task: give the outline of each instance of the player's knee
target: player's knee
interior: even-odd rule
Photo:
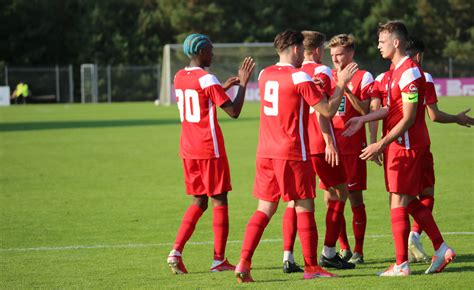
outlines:
[[[193,204],[199,207],[203,212],[207,210],[208,206],[208,200],[207,196],[195,196],[193,199]]]

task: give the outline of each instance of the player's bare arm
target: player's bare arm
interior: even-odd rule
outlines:
[[[406,131],[414,124],[416,117],[417,102],[403,102],[403,117],[397,125],[383,138],[379,141],[375,143],[370,145],[362,150],[362,153],[359,157],[364,160],[373,160],[376,153],[382,153],[385,148],[392,142],[400,136]]]
[[[230,117],[234,118],[238,118],[241,112],[243,105],[245,97],[246,87],[249,80],[255,68],[255,63],[252,57],[246,57],[238,71],[239,87],[237,95],[233,101],[228,101],[224,103],[221,107]]]
[[[378,121],[371,121],[373,122],[369,122],[369,131],[370,136],[369,138],[370,140],[370,144],[376,143],[377,141],[378,127]],[[376,111],[380,109],[381,100],[378,98],[371,98],[370,101],[370,112],[372,112]],[[378,154],[373,160],[377,165],[382,166],[382,154]]]
[[[342,70],[338,74],[338,80],[333,97],[332,95],[328,102],[324,99],[313,107],[317,112],[321,113],[324,117],[328,118],[332,118],[335,114],[341,102],[344,91],[344,89],[347,84],[352,78],[358,69],[358,65],[355,63],[350,63]]]
[[[333,167],[339,165],[339,154],[335,146],[333,138],[331,133],[330,132],[330,123],[329,119],[323,116],[318,112],[316,110],[317,117],[326,146],[325,153],[325,159],[327,163],[331,165],[331,167]]]
[[[345,86],[345,91],[344,93],[347,97],[350,102],[356,111],[360,113],[361,115],[365,115],[369,112],[370,100],[367,99],[367,100],[362,101],[358,98],[346,87]]]
[[[465,110],[461,112],[456,115],[449,114],[439,109],[436,103],[427,105],[428,115],[433,122],[444,123],[456,123],[462,126],[471,127],[469,126],[474,125],[474,118],[468,116],[467,114],[470,110],[470,108]]]
[[[367,122],[375,121],[383,119],[387,116],[388,112],[388,107],[384,107],[380,109],[363,116],[357,117],[352,118],[345,123],[345,130],[342,134],[342,136],[349,137],[353,135],[362,128],[363,124]]]

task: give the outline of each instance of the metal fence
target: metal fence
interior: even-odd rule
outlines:
[[[55,102],[59,103],[74,102],[74,86],[73,69],[72,64],[68,66],[34,67],[10,67],[6,66],[1,70],[3,74],[2,77],[6,86],[10,86],[12,92],[20,81],[28,84],[30,91],[30,97],[28,98],[28,102]]]
[[[161,69],[159,65],[139,66],[122,65],[116,66],[100,66],[94,64],[90,65],[95,71],[95,75],[82,74],[80,67],[69,65],[65,66],[31,67],[8,66],[0,67],[0,82],[14,90],[16,86],[19,82],[27,83],[31,92],[28,102],[35,103],[41,103],[46,102],[50,103],[107,102],[146,101],[154,100],[159,98],[160,79]]]
[[[32,94],[28,99],[28,102],[37,103],[42,102],[59,103],[118,102],[149,101],[160,99],[161,65],[134,66],[130,65],[104,66],[89,63],[89,75],[81,73],[81,66],[68,65],[64,66],[29,67],[13,66],[0,66],[0,84],[9,86],[12,92],[20,81],[28,84]],[[445,78],[474,77],[474,62],[459,62],[444,58],[436,60],[430,59],[424,59],[424,68],[436,78]],[[372,61],[359,60],[361,67],[372,72],[374,76],[388,69],[388,63],[380,59]],[[330,57],[324,60],[330,65]],[[90,71],[96,71],[94,76]]]

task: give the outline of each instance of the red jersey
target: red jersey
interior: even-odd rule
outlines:
[[[339,149],[341,154],[360,154],[361,150],[366,146],[366,141],[365,126],[353,135],[350,137],[343,137],[341,132],[344,132],[344,126],[347,121],[352,118],[361,115],[352,105],[348,98],[344,94],[340,105],[338,111],[334,117],[333,120],[335,134]],[[347,86],[352,93],[354,95],[362,101],[370,99],[373,81],[373,77],[371,73],[363,70],[358,70],[350,81]],[[332,72],[335,79],[337,76],[335,71]]]
[[[372,89],[371,97],[375,98],[379,98],[381,100],[382,106],[386,106],[387,102],[388,92],[388,84],[390,80],[390,77],[391,71],[387,71],[387,72],[382,73],[375,78]]]
[[[315,76],[322,80],[323,84],[322,88],[317,87],[325,94],[325,97],[330,97],[333,93],[335,86],[332,75],[331,69],[327,66],[310,61],[304,62],[301,70],[305,72],[311,76]],[[325,143],[315,111],[311,106],[308,124],[309,150],[311,155],[320,154],[325,152],[326,143]],[[330,130],[334,143],[336,143],[331,120],[329,120]]]
[[[216,117],[216,105],[220,106],[230,99],[215,76],[210,74],[200,67],[192,67],[183,69],[177,72],[174,79],[174,84],[178,107],[182,124],[180,143],[180,154],[183,159],[205,159],[222,157],[226,155],[224,144],[223,136]]]
[[[436,91],[433,79],[430,73],[424,72],[424,74],[426,82],[426,88],[425,95],[424,104],[427,105],[433,104],[438,102]]]
[[[259,77],[259,88],[261,96],[259,139],[257,150],[257,157],[274,159],[307,161],[308,135],[307,128],[309,112],[309,106],[313,106],[320,102],[323,97],[321,93],[317,88],[310,76],[289,64],[278,63],[261,70]]]
[[[386,118],[386,128],[389,132],[399,123],[403,116],[403,102],[417,103],[416,119],[414,124],[403,134],[388,146],[389,149],[410,149],[428,146],[430,143],[428,132],[425,121],[425,106],[423,103],[425,96],[426,81],[423,73],[419,66],[408,57],[405,57],[397,64],[392,72],[392,78],[391,76],[388,104],[388,114]]]

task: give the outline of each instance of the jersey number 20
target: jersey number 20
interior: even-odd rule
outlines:
[[[177,103],[180,114],[181,123],[185,118],[188,122],[197,123],[200,121],[200,113],[199,96],[197,90],[187,89],[184,92],[180,89],[176,89],[175,92],[177,99]],[[186,110],[183,110],[185,106]],[[183,115],[185,111],[185,116]]]

